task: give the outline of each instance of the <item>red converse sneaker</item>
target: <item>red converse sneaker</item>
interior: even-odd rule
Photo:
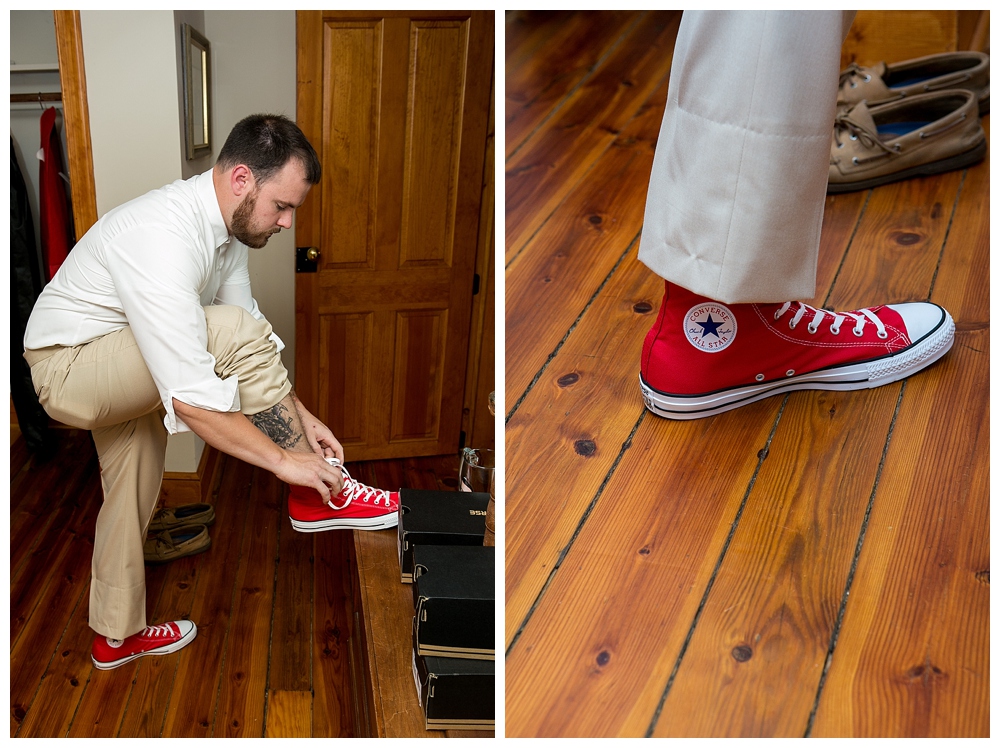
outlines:
[[[344,479],[342,491],[328,503],[323,502],[318,491],[307,487],[290,485],[288,504],[289,518],[294,529],[303,532],[313,532],[336,529],[352,529],[375,530],[395,527],[398,522],[399,494],[395,492],[373,488],[354,480],[336,458],[328,458],[329,463],[340,467]]]
[[[646,407],[655,414],[674,419],[695,419],[730,410],[777,394],[804,389],[849,390],[876,387],[905,378],[936,361],[950,349],[954,336],[954,322],[945,310],[933,303],[905,303],[837,313],[794,302],[779,304],[723,304],[692,293],[669,282],[656,322],[645,338],[641,361],[640,384]]]
[[[177,651],[187,645],[196,637],[197,629],[193,621],[179,620],[156,626],[151,626],[122,640],[117,640],[101,636],[95,637],[92,647],[92,659],[96,668],[104,670],[116,668],[139,657],[150,655],[164,655]]]

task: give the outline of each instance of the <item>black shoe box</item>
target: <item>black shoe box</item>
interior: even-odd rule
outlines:
[[[402,583],[413,583],[413,548],[420,545],[450,545],[483,546],[486,514],[490,494],[472,492],[405,489],[400,489],[400,502],[397,541]]]
[[[479,659],[493,659],[495,655],[495,546],[443,546],[421,545],[414,548],[414,585],[415,629],[418,654],[426,656]]]
[[[413,673],[420,703],[424,711],[426,729],[443,730],[447,729],[490,730],[495,729],[495,664],[493,660],[459,659],[420,655],[417,650],[416,633],[416,619],[414,619],[413,656]]]

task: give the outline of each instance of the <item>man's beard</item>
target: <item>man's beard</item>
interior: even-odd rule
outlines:
[[[259,191],[257,188],[251,193],[247,194],[235,210],[232,219],[232,232],[236,239],[251,248],[261,248],[265,246],[270,237],[276,231],[252,232],[251,223]]]

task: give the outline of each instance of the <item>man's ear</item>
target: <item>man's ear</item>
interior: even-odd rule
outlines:
[[[232,169],[230,176],[230,186],[234,195],[239,198],[252,191],[255,184],[255,180],[251,171],[245,164],[239,164]]]

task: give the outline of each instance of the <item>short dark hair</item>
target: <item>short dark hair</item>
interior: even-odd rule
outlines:
[[[220,152],[216,164],[225,170],[241,164],[248,166],[259,184],[265,182],[283,168],[291,157],[298,158],[304,166],[307,181],[313,184],[319,183],[321,176],[321,166],[317,154],[300,128],[292,120],[282,115],[254,114],[244,118],[234,126]]]

